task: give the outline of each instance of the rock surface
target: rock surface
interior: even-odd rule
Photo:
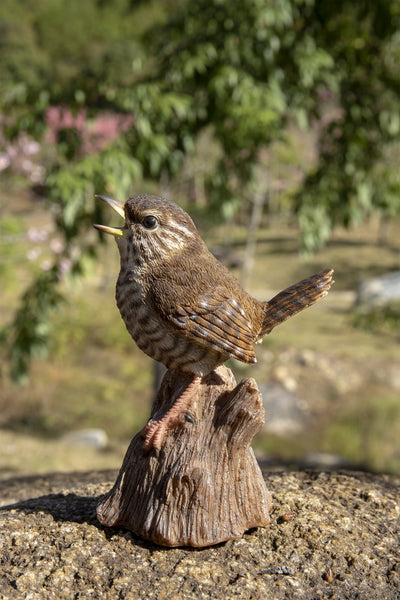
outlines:
[[[103,450],[107,448],[108,444],[108,440],[107,433],[101,429],[89,428],[91,429],[83,429],[67,433],[62,436],[61,441],[66,444],[93,448],[97,450]]]
[[[400,301],[400,271],[396,271],[379,276],[362,281],[357,287],[356,306],[363,306],[368,308],[372,308],[386,304],[393,301]]]
[[[262,397],[267,418],[263,428],[265,432],[277,435],[291,435],[304,429],[307,423],[307,419],[308,415],[302,410],[301,401],[294,392],[285,388],[283,384],[271,382],[261,385],[260,390]]]
[[[124,598],[163,599],[273,599],[320,600],[325,599],[392,600],[400,598],[400,478],[355,472],[265,472],[265,478],[274,499],[271,526],[246,533],[242,538],[204,549],[163,548],[141,540],[124,529],[102,528],[96,520],[95,512],[99,497],[110,489],[117,475],[113,472],[62,474],[5,480],[0,483],[0,598],[53,599]]]

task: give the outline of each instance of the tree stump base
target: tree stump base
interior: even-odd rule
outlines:
[[[158,544],[172,547],[181,546],[203,547],[239,537],[248,529],[268,525],[270,521],[271,498],[251,447],[252,438],[264,423],[265,416],[260,393],[254,379],[246,379],[237,385],[232,372],[223,365],[204,378],[182,422],[167,431],[159,451],[145,449],[142,434],[138,433],[131,442],[114,486],[97,506],[97,517],[104,526],[123,526],[143,538]],[[189,384],[191,378],[170,369],[165,375],[151,413],[166,414],[175,399]]]

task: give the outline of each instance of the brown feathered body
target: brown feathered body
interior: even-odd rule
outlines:
[[[232,274],[211,254],[200,237],[192,220],[186,212],[174,203],[156,196],[145,195],[131,198],[124,205],[125,225],[116,240],[120,251],[121,267],[116,290],[117,303],[127,329],[137,344],[146,354],[170,368],[201,376],[211,372],[216,366],[233,357],[245,363],[256,363],[254,344],[280,322],[324,296],[332,283],[332,270],[327,270],[294,285],[277,295],[269,302],[258,301],[247,293]]]

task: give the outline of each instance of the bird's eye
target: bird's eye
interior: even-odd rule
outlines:
[[[157,228],[158,224],[158,220],[155,216],[151,215],[148,215],[143,218],[142,223],[143,227],[149,230],[153,230]]]

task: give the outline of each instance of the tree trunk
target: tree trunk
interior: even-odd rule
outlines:
[[[264,423],[264,411],[259,391],[253,379],[243,380],[238,386],[230,370],[222,365],[203,379],[189,410],[183,417],[182,423],[167,431],[160,450],[145,450],[140,432],[134,437],[128,449],[115,485],[97,507],[97,517],[103,525],[126,527],[143,538],[165,546],[208,546],[241,536],[247,529],[270,524],[269,513],[271,498],[250,445],[253,437]],[[190,377],[170,369],[165,375],[151,414],[167,412],[177,395],[189,385]]]

